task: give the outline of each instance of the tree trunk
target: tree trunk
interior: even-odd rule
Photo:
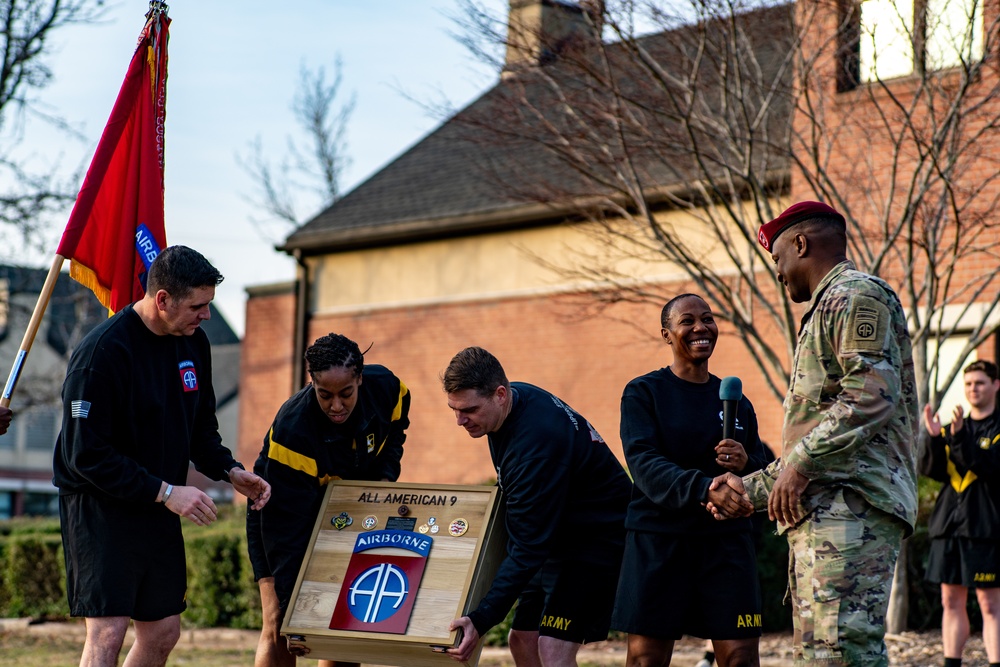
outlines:
[[[896,563],[886,616],[886,629],[888,633],[895,634],[901,633],[907,629],[908,604],[909,600],[907,580],[908,561],[907,554],[907,546],[908,540],[904,540]]]

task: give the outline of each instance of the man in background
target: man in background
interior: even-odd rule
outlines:
[[[6,433],[11,423],[13,415],[13,411],[8,407],[0,406],[0,436]]]
[[[940,584],[943,610],[942,635],[945,667],[960,667],[964,647],[971,631],[966,606],[969,588],[975,589],[983,619],[983,641],[991,667],[1000,667],[1000,482],[1000,412],[996,408],[1000,382],[997,364],[979,359],[964,368],[964,392],[971,408],[967,419],[961,406],[954,408],[951,424],[944,427],[930,405],[924,408],[924,422],[931,439],[920,460],[920,473],[943,483],[930,519],[929,532],[931,539],[926,580]]]

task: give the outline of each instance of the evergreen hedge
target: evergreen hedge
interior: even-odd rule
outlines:
[[[205,529],[184,521],[184,530],[188,572],[187,609],[181,617],[186,627],[260,628],[261,618],[259,591],[255,583],[246,548],[244,509],[225,505],[220,510],[220,520]],[[19,519],[0,522],[0,617],[65,618],[69,612],[66,599],[64,561],[58,519]]]
[[[57,520],[16,519],[0,523],[0,616],[11,617],[51,618],[66,616],[65,580],[61,539]]]

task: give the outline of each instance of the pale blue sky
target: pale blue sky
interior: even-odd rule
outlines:
[[[357,104],[347,135],[352,164],[344,184],[349,188],[363,180],[433,129],[439,122],[406,96],[435,101],[445,97],[461,107],[496,82],[497,74],[476,61],[448,34],[456,28],[450,17],[458,12],[456,0],[295,0],[291,2],[179,0],[170,4],[171,28],[167,98],[166,155],[166,209],[168,242],[193,246],[212,260],[227,277],[217,292],[217,303],[236,330],[242,335],[246,286],[293,279],[293,260],[274,250],[249,221],[251,181],[235,160],[257,134],[277,158],[284,152],[287,134],[297,132],[290,108],[301,64],[331,67],[338,52],[344,62],[344,90],[356,92]],[[25,145],[37,161],[60,159],[70,167],[91,156],[120,86],[148,5],[147,1],[126,0],[111,7],[104,24],[66,29],[54,40],[54,83],[39,96],[53,111],[82,126],[86,143],[67,141],[50,128],[32,122]],[[50,253],[31,260],[47,267],[66,220],[54,221]]]

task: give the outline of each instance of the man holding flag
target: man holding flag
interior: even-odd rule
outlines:
[[[227,479],[260,510],[271,496],[269,484],[236,461],[219,436],[208,338],[199,325],[209,318],[209,305],[223,276],[200,253],[180,245],[164,249],[163,148],[168,20],[164,2],[153,1],[123,84],[60,243],[53,266],[1,400],[9,400],[51,287],[65,257],[72,260],[70,276],[89,287],[114,316],[85,336],[71,356],[63,389],[63,427],[55,447],[53,480],[60,493],[60,514],[71,615],[86,617],[87,636],[80,665],[95,667],[115,666],[131,618],[137,635],[125,664],[162,667],[180,635],[179,614],[185,609],[186,569],[180,516],[204,526],[216,520],[216,505],[206,493],[186,483],[189,462],[212,480]]]
[[[271,496],[268,483],[244,468],[221,443],[216,416],[209,340],[199,325],[209,318],[209,305],[222,276],[201,254],[183,246],[171,246],[158,255],[150,267],[146,296],[89,332],[72,354],[63,388],[63,428],[55,446],[54,481],[60,492],[60,514],[71,615],[86,617],[87,637],[80,665],[94,667],[115,666],[131,618],[137,635],[125,664],[163,665],[180,635],[180,613],[185,609],[186,568],[180,516],[204,527],[216,519],[216,506],[209,496],[196,487],[185,485],[190,460],[202,474],[216,480],[227,479],[260,510]]]

